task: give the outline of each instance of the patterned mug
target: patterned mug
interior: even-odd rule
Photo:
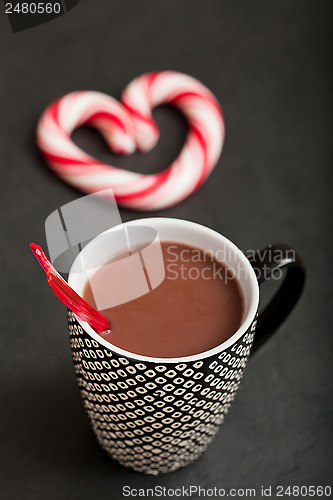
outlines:
[[[185,220],[164,218],[151,218],[127,222],[126,226],[147,225],[157,230],[160,240],[182,243],[221,255],[222,250],[226,266],[236,273],[244,294],[246,311],[244,319],[238,331],[221,345],[199,354],[177,358],[155,358],[131,353],[109,343],[69,311],[69,334],[76,376],[82,399],[97,439],[104,450],[123,465],[148,474],[156,474],[170,472],[191,463],[203,453],[217,432],[227,413],[236,393],[249,357],[276,329],[294,307],[301,293],[305,279],[305,270],[302,261],[293,249],[286,245],[274,245],[253,253],[251,263],[237,247],[222,235],[206,227]],[[263,312],[258,315],[259,293],[259,284],[284,267],[287,271],[278,292]],[[87,257],[105,252],[101,245],[102,240],[96,237],[82,251]],[[78,293],[82,293],[84,285],[83,276],[73,272],[75,261],[69,276],[69,283]],[[106,261],[113,257],[108,254]]]

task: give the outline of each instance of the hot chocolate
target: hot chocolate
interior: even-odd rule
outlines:
[[[111,321],[112,331],[102,335],[107,341],[121,348],[134,353],[154,357],[180,357],[192,355],[214,348],[228,339],[236,332],[242,323],[244,311],[244,300],[241,288],[237,280],[226,266],[214,258],[211,253],[181,243],[161,242],[165,268],[165,278],[159,286],[148,293],[129,302],[101,311]],[[98,273],[104,273],[101,266],[85,285],[83,296],[92,306],[96,307],[92,290]],[[116,287],[117,283],[108,283],[105,287],[105,294],[108,294],[108,287]]]

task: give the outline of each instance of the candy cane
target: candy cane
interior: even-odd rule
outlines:
[[[207,178],[215,166],[222,151],[225,131],[222,112],[216,98],[203,84],[191,77],[181,73],[165,71],[145,74],[133,80],[124,90],[120,103],[114,99],[102,93],[89,91],[73,92],[64,96],[53,103],[45,110],[40,119],[37,130],[37,143],[47,163],[61,178],[84,192],[90,193],[112,187],[118,205],[141,210],[157,210],[177,204],[197,189]],[[170,166],[160,173],[147,175],[132,172],[102,163],[86,153],[73,143],[71,136],[72,131],[81,125],[86,124],[96,127],[102,134],[112,150],[120,154],[130,154],[137,148],[142,151],[149,151],[156,143],[160,134],[152,116],[152,109],[162,103],[177,107],[187,118],[189,129],[185,143],[179,155]]]

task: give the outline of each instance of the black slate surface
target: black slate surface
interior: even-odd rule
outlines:
[[[206,488],[255,488],[259,498],[261,486],[316,485],[332,484],[332,295],[331,291],[332,205],[332,99],[331,88],[332,4],[328,1],[273,2],[209,0],[128,1],[119,2],[82,0],[68,14],[48,23],[13,35],[2,8],[0,12],[0,93],[1,229],[0,444],[0,499],[121,499],[124,484],[136,488],[199,486]],[[35,125],[41,112],[53,99],[75,89],[95,89],[118,97],[125,84],[139,74],[156,69],[175,69],[196,76],[214,92],[223,107],[226,123],[226,140],[223,153],[215,172],[198,192],[175,208],[150,214],[191,219],[222,232],[245,251],[281,240],[296,247],[308,267],[308,284],[300,303],[278,333],[249,363],[242,385],[225,423],[208,451],[194,465],[166,476],[148,477],[122,468],[100,449],[92,433],[79,398],[71,362],[64,307],[55,299],[27,245],[32,240],[45,246],[44,220],[52,211],[77,197],[78,193],[56,178],[41,162],[34,144]],[[151,154],[119,159],[108,153],[96,133],[81,130],[75,133],[75,140],[89,151],[120,166],[144,172],[158,172],[179,152],[185,132],[184,120],[178,113],[162,108],[154,112],[162,133],[160,144]],[[121,210],[123,221],[144,216],[140,213]]]

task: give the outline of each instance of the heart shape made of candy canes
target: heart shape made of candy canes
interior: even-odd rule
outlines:
[[[46,162],[62,179],[84,192],[91,193],[112,187],[117,203],[121,206],[139,210],[157,210],[177,204],[197,189],[207,178],[215,166],[221,153],[224,140],[225,130],[222,112],[218,102],[212,93],[196,79],[181,73],[170,71],[162,71],[145,74],[134,79],[124,90],[120,102],[105,94],[93,91],[79,91],[70,93],[55,101],[43,113],[37,126],[37,144]],[[188,122],[189,128],[186,140],[179,155],[168,168],[157,174],[146,175],[125,170],[100,162],[79,148],[71,139],[71,133],[78,127],[85,124],[96,128],[103,136],[110,148],[118,154],[131,154],[137,149],[143,152],[148,151],[155,145],[159,137],[159,132],[156,124],[152,118],[152,108],[163,104],[175,106],[184,114]]]

